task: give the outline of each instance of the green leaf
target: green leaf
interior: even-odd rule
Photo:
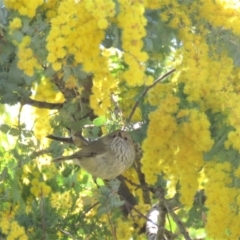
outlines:
[[[146,39],[145,37],[145,50],[148,51],[152,51],[153,49],[153,42],[151,38],[147,37]]]
[[[6,135],[8,132],[11,128],[9,125],[5,124],[1,124],[0,127],[0,131],[4,132]]]
[[[23,37],[24,36],[22,32],[17,30],[18,31],[14,31],[12,37],[13,39],[20,43],[22,41]]]
[[[107,118],[105,116],[101,116],[93,120],[93,124],[96,126],[100,126],[104,125],[107,121]]]
[[[23,24],[22,31],[22,32],[26,33],[29,29],[30,28],[29,23],[30,23],[30,19],[26,17],[25,17],[21,19],[22,21],[22,26]]]
[[[73,74],[70,66],[65,66],[63,70],[64,75],[63,76],[63,80],[66,82],[71,75]]]
[[[24,82],[22,80],[22,76],[23,74],[21,70],[17,68],[17,60],[15,59],[10,65],[8,75],[8,79],[10,79],[10,80],[15,82],[16,83],[20,83]]]
[[[29,76],[25,75],[24,78],[24,82],[25,80],[26,85],[31,86],[33,81],[35,80],[35,76],[33,75],[34,76]]]

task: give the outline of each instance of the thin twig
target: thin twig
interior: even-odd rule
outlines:
[[[66,231],[61,229],[59,229],[59,231],[66,235],[70,237],[74,240],[79,240],[73,236],[73,235]]]
[[[21,140],[21,114],[23,106],[24,105],[20,103],[20,106],[18,114],[18,123],[19,137]]]
[[[73,142],[72,137],[61,137],[50,134],[51,135],[48,135],[45,137],[53,140],[62,142],[67,143],[71,143],[72,145]]]
[[[148,185],[145,180],[145,175],[142,173],[141,168],[141,161],[140,161],[142,157],[142,150],[140,144],[136,144],[135,148],[137,153],[138,153],[135,159],[135,169],[137,173],[139,181],[141,186],[143,186],[142,191],[142,196],[145,204],[150,204],[151,202],[150,193],[148,188]]]
[[[136,208],[130,204],[130,203],[125,200],[126,205],[130,206],[131,208],[132,209],[139,214],[139,216],[145,219],[145,220],[150,221],[150,222],[158,227],[159,226],[150,219],[142,213]]]
[[[160,200],[158,205],[159,209],[158,222],[157,222],[159,227],[158,228],[156,239],[156,240],[160,240],[164,239],[164,234],[166,218],[167,211],[164,205],[163,201]]]
[[[117,240],[116,229],[115,229],[109,215],[109,212],[111,211],[107,211],[106,213],[108,221],[112,234],[114,240]],[[111,207],[109,203],[109,199],[107,196],[106,201],[106,209],[109,210]]]
[[[22,99],[21,104],[24,105],[30,105],[38,108],[51,109],[61,109],[63,107],[64,103],[51,103],[43,101],[40,101],[34,100],[28,97],[29,98],[26,98]]]
[[[143,186],[139,184],[134,183],[134,182],[127,178],[121,175],[122,176],[118,176],[123,179],[127,182],[133,186],[136,186],[136,190],[140,188],[143,189],[152,190],[152,188],[147,186]]]
[[[84,216],[90,211],[96,206],[100,203],[98,202],[97,202],[92,205],[80,215],[80,218],[86,217]]]
[[[169,203],[165,198],[164,196],[164,192],[160,190],[156,190],[158,191],[155,191],[155,193],[162,202],[163,200],[164,205],[168,212],[171,216],[174,221],[178,227],[181,233],[184,237],[187,240],[191,240],[191,239],[188,233],[185,229],[185,227],[177,215],[178,214],[175,214],[171,207]]]
[[[168,212],[167,215],[167,219],[169,224],[170,232],[172,232],[172,227],[171,223]]]
[[[45,236],[46,230],[44,218],[44,202],[42,188],[41,189],[41,200],[40,204],[41,212],[41,216],[42,230],[42,240],[46,240],[46,234]]]
[[[154,83],[146,88],[139,97],[137,101],[136,101],[134,106],[133,107],[131,112],[128,118],[127,122],[130,122],[135,111],[139,104],[141,98],[143,98],[151,88],[152,88],[158,83],[163,80],[177,70],[175,69],[173,69],[171,70],[165,74],[154,81]]]
[[[175,214],[173,210],[172,211],[170,207],[169,207],[167,202],[165,200],[164,202],[166,203],[164,204],[167,209],[167,210],[170,214],[172,218],[178,227],[180,231],[186,240],[192,240],[189,235],[188,233],[185,229],[185,227],[177,215],[178,214]]]
[[[48,149],[42,149],[44,150],[35,151],[37,152],[32,152],[29,156],[32,160],[42,155],[50,153],[50,150]]]
[[[110,226],[113,237],[114,240],[117,240],[116,230],[115,230],[111,220],[109,216],[109,212],[105,213],[107,214],[108,221]]]
[[[148,222],[152,223],[154,225],[159,229],[159,224],[152,221],[152,219],[151,219],[147,216],[146,216],[142,213],[136,208],[130,204],[130,203],[125,200],[125,204],[127,205],[137,213],[138,213],[139,216],[143,218]],[[167,235],[171,236],[171,238],[175,235],[170,231],[166,229],[163,229],[164,233],[164,236]]]

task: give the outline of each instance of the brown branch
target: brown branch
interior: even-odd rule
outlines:
[[[152,219],[150,219],[142,213],[136,208],[130,204],[130,203],[125,200],[126,205],[127,205],[137,213],[138,213],[138,215],[148,221],[150,221],[150,222],[158,227],[159,226],[155,223],[150,220]]]
[[[44,202],[42,188],[41,189],[41,196],[40,201],[41,215],[42,231],[42,240],[46,240],[46,236],[45,233],[46,235],[46,230],[44,218]]]
[[[64,103],[51,103],[43,101],[34,100],[28,97],[29,98],[24,98],[21,102],[22,105],[30,105],[38,108],[53,109],[60,109],[62,108]]]
[[[162,201],[169,214],[170,214],[174,222],[175,222],[179,229],[181,233],[184,237],[187,240],[191,240],[191,239],[188,233],[185,229],[185,227],[177,215],[173,210],[168,201],[169,200],[166,200],[164,196],[164,193],[161,188],[159,191],[159,189],[155,191],[156,196],[158,196],[159,200]]]
[[[19,134],[19,138],[21,138],[21,114],[23,107],[22,103],[19,108],[18,117],[18,126]]]
[[[173,239],[176,237],[175,236],[172,232],[165,229],[166,210],[164,206],[161,209],[160,204],[154,204],[148,213],[147,217],[150,219],[146,222],[146,232],[148,239],[149,240],[162,240]]]
[[[145,180],[145,175],[142,173],[141,168],[141,161],[140,161],[142,157],[142,150],[140,144],[136,143],[135,147],[137,154],[137,156],[135,160],[135,169],[137,173],[140,184],[142,187],[142,194],[144,202],[144,203],[149,204],[151,203],[150,192],[149,193],[148,185]]]
[[[34,159],[44,154],[46,154],[50,153],[50,150],[46,149],[42,150],[41,150],[31,153],[29,157],[32,159]]]
[[[98,202],[97,202],[92,205],[85,211],[80,215],[80,219],[81,218],[85,217],[86,214],[96,206],[100,203]]]
[[[130,203],[124,199],[125,203],[128,207],[136,212],[140,217],[144,219],[153,226],[158,229],[159,227],[159,223],[156,222],[149,217],[149,213],[147,216],[145,215],[140,211],[136,208]],[[166,229],[163,229],[164,238],[161,239],[172,239],[177,236],[174,235],[176,234],[174,234],[170,231]],[[166,213],[166,208],[165,211]]]
[[[107,212],[106,215],[107,215],[108,223],[109,223],[112,234],[114,240],[117,240],[116,229],[114,227],[109,215],[109,212]]]
[[[57,87],[62,93],[67,101],[71,100],[72,99],[77,97],[78,95],[76,89],[68,88],[66,88],[65,84],[65,80],[64,82],[63,78],[59,78],[57,74],[55,74],[51,80]]]
[[[171,70],[165,74],[154,81],[154,83],[146,88],[139,97],[132,109],[132,110],[127,120],[128,124],[130,122],[135,111],[139,104],[141,98],[143,98],[151,88],[153,88],[155,85],[163,80],[177,70],[175,69],[173,69]]]
[[[73,141],[72,137],[61,137],[53,135],[49,134],[51,135],[48,135],[45,137],[56,141],[60,141],[60,142],[73,144]]]
[[[125,201],[125,200],[131,204],[131,206],[133,206],[137,204],[137,201],[135,197],[129,189],[124,179],[126,179],[121,175],[116,178],[120,181],[120,185],[118,189],[118,193],[120,197],[120,199]],[[128,207],[130,206],[124,205],[121,208],[121,210],[124,216],[127,217],[131,210],[132,209]],[[105,182],[104,180],[105,185],[108,185],[106,180]]]
[[[61,229],[59,229],[59,231],[68,236],[74,240],[79,240],[73,236],[73,235],[66,231]]]
[[[164,205],[163,201],[160,200],[158,205],[159,207],[158,224],[159,227],[158,228],[156,239],[156,240],[160,240],[164,239],[164,232],[166,219],[167,211]]]
[[[120,177],[126,181],[127,182],[134,186],[136,186],[136,190],[140,188],[143,189],[153,190],[152,189],[152,188],[147,186],[143,186],[139,184],[134,183],[134,182],[127,178],[121,175],[118,177]]]

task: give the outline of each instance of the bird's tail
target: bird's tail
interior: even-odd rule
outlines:
[[[64,157],[59,157],[52,160],[52,162],[56,162],[54,163],[68,160],[70,160],[74,159],[70,156],[62,156]]]

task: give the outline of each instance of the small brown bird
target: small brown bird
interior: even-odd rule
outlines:
[[[68,160],[73,160],[77,164],[96,178],[101,178],[107,180],[112,179],[118,176],[130,168],[134,161],[136,155],[133,141],[131,137],[127,132],[121,130],[117,130],[102,137],[95,141],[91,142],[87,145],[83,146],[81,150],[69,156],[61,157],[51,160],[54,162],[58,162]]]

